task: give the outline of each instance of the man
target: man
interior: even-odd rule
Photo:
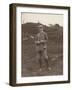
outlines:
[[[41,25],[38,26],[39,33],[36,35],[35,40],[36,49],[37,53],[37,57],[39,61],[40,65],[40,72],[42,69],[41,70],[42,66],[42,60],[44,57],[44,59],[46,63],[47,69],[48,67],[48,61],[47,48],[47,44],[48,38],[47,34],[43,31],[43,26]]]

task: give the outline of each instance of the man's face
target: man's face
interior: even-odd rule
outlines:
[[[43,31],[43,27],[41,26],[42,27],[38,27],[40,33],[41,32]]]

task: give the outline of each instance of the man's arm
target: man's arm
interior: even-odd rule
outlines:
[[[44,33],[44,38],[46,39],[42,40],[41,39],[41,43],[46,43],[48,41],[48,37],[46,33]]]
[[[48,40],[48,36],[46,32],[45,35],[45,40]]]
[[[40,41],[38,39],[38,33],[35,37],[35,44],[40,44]]]

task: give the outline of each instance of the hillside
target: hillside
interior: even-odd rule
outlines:
[[[21,74],[22,72],[21,76],[23,77],[27,76],[25,77],[30,76],[38,76],[53,75],[62,75],[63,73],[63,27],[61,27],[61,26],[57,24],[48,26],[44,25],[43,26],[44,30],[48,35],[48,44],[47,42],[48,50],[47,48],[48,55],[48,59],[49,65],[51,68],[51,69],[49,72],[46,68],[46,64],[43,58],[42,61],[42,69],[43,69],[40,73],[39,71],[40,65],[36,55],[37,55],[36,49],[34,41],[35,40],[30,37],[34,37],[38,32],[38,29],[37,26],[42,23],[24,23],[26,24],[22,24],[22,39],[21,44],[22,42],[21,46],[22,44],[22,58],[21,56],[22,60],[22,70]]]
[[[63,27],[59,26],[61,25],[56,24],[55,25],[51,25],[49,26],[43,25],[44,31],[47,32],[48,36],[49,39],[55,41],[57,41],[57,39],[61,41],[58,42],[62,42],[63,36]],[[30,35],[36,36],[34,35],[38,33],[38,29],[37,26],[42,23],[24,23],[26,24],[22,24],[22,37],[24,38],[28,37],[28,39]]]

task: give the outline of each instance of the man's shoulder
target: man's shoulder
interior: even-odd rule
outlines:
[[[46,34],[48,33],[44,32],[43,31],[44,35],[48,35]]]

